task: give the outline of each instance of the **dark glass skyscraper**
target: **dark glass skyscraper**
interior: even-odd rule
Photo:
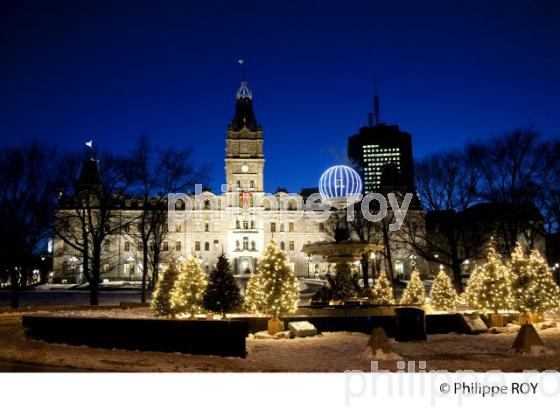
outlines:
[[[348,155],[353,167],[357,169],[363,177],[365,194],[388,189],[404,192],[414,192],[413,162],[412,151],[411,134],[400,130],[398,125],[390,125],[379,122],[377,113],[375,124],[370,116],[370,124],[360,128],[359,132],[348,139]]]

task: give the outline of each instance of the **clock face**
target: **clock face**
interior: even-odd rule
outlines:
[[[245,165],[242,165],[241,169],[243,173],[247,173],[249,170],[249,169],[248,165],[244,164]]]

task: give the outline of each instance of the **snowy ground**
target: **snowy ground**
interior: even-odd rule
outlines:
[[[3,314],[0,318],[0,361],[31,363],[49,366],[63,366],[87,370],[110,371],[176,371],[199,372],[340,372],[346,370],[357,370],[370,371],[372,361],[364,353],[368,335],[348,332],[324,333],[317,337],[273,340],[249,337],[247,341],[248,355],[246,359],[191,355],[102,349],[52,344],[26,338],[22,329],[20,316]],[[397,354],[405,360],[426,361],[427,369],[468,370],[497,370],[510,371],[560,369],[560,324],[555,324],[554,328],[540,329],[539,333],[546,345],[555,352],[545,356],[515,355],[509,351],[515,335],[515,328],[503,329],[504,333],[473,336],[453,334],[429,336],[427,342],[393,343]],[[142,309],[87,312],[96,316],[145,317],[147,312]],[[382,369],[396,370],[395,360],[385,360],[379,363]],[[73,315],[86,313],[65,312],[58,314]]]

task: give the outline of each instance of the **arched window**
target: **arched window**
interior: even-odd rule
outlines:
[[[185,210],[185,201],[181,199],[177,199],[175,202],[175,210]]]
[[[280,243],[280,248],[283,252],[285,249],[285,244],[282,240]]]

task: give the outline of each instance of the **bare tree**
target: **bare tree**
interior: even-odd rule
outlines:
[[[135,170],[133,190],[141,199],[140,214],[138,215],[139,237],[142,243],[142,281],[141,302],[145,304],[148,280],[151,269],[152,285],[156,284],[161,258],[162,246],[167,233],[167,197],[168,193],[185,192],[196,183],[204,184],[207,180],[205,169],[195,167],[192,157],[192,149],[188,148],[182,150],[172,149],[162,150],[153,146],[148,136],[142,136],[138,141],[136,146],[131,155],[131,161]]]
[[[49,234],[50,218],[57,198],[56,189],[57,182],[55,165],[57,161],[57,155],[54,147],[36,142],[28,142],[19,147],[3,149],[0,155],[0,219],[0,262],[2,269],[10,271],[10,279],[12,292],[11,305],[16,309],[19,305],[19,290],[26,287],[32,257],[41,244],[45,242]]]
[[[122,217],[117,204],[123,200],[124,193],[131,183],[131,162],[126,158],[109,154],[105,154],[98,160],[91,158],[83,161],[80,175],[74,187],[61,197],[53,226],[58,237],[64,241],[67,245],[81,254],[83,273],[90,286],[90,305],[99,305],[99,283],[101,282],[102,264],[104,252],[103,245],[107,238],[121,232],[124,226],[129,224],[130,220]],[[72,167],[67,167],[69,173]]]
[[[474,160],[469,154],[459,151],[452,151],[432,155],[418,162],[415,168],[416,188],[424,208],[428,213],[424,222],[416,219],[406,218],[399,233],[399,239],[413,249],[421,257],[430,262],[436,262],[449,267],[453,273],[455,288],[462,291],[461,265],[471,251],[470,245],[466,242],[468,226],[461,218],[459,214],[477,201],[481,173]]]
[[[542,222],[532,217],[534,207],[537,203],[544,187],[543,183],[547,178],[542,176],[549,172],[544,168],[548,154],[546,144],[541,143],[539,133],[532,128],[514,130],[492,138],[488,140],[469,145],[466,150],[475,161],[474,167],[480,170],[481,174],[480,195],[483,200],[496,204],[504,204],[500,217],[494,224],[495,237],[502,243],[504,254],[510,254],[521,237],[531,244],[535,234],[542,229]]]

